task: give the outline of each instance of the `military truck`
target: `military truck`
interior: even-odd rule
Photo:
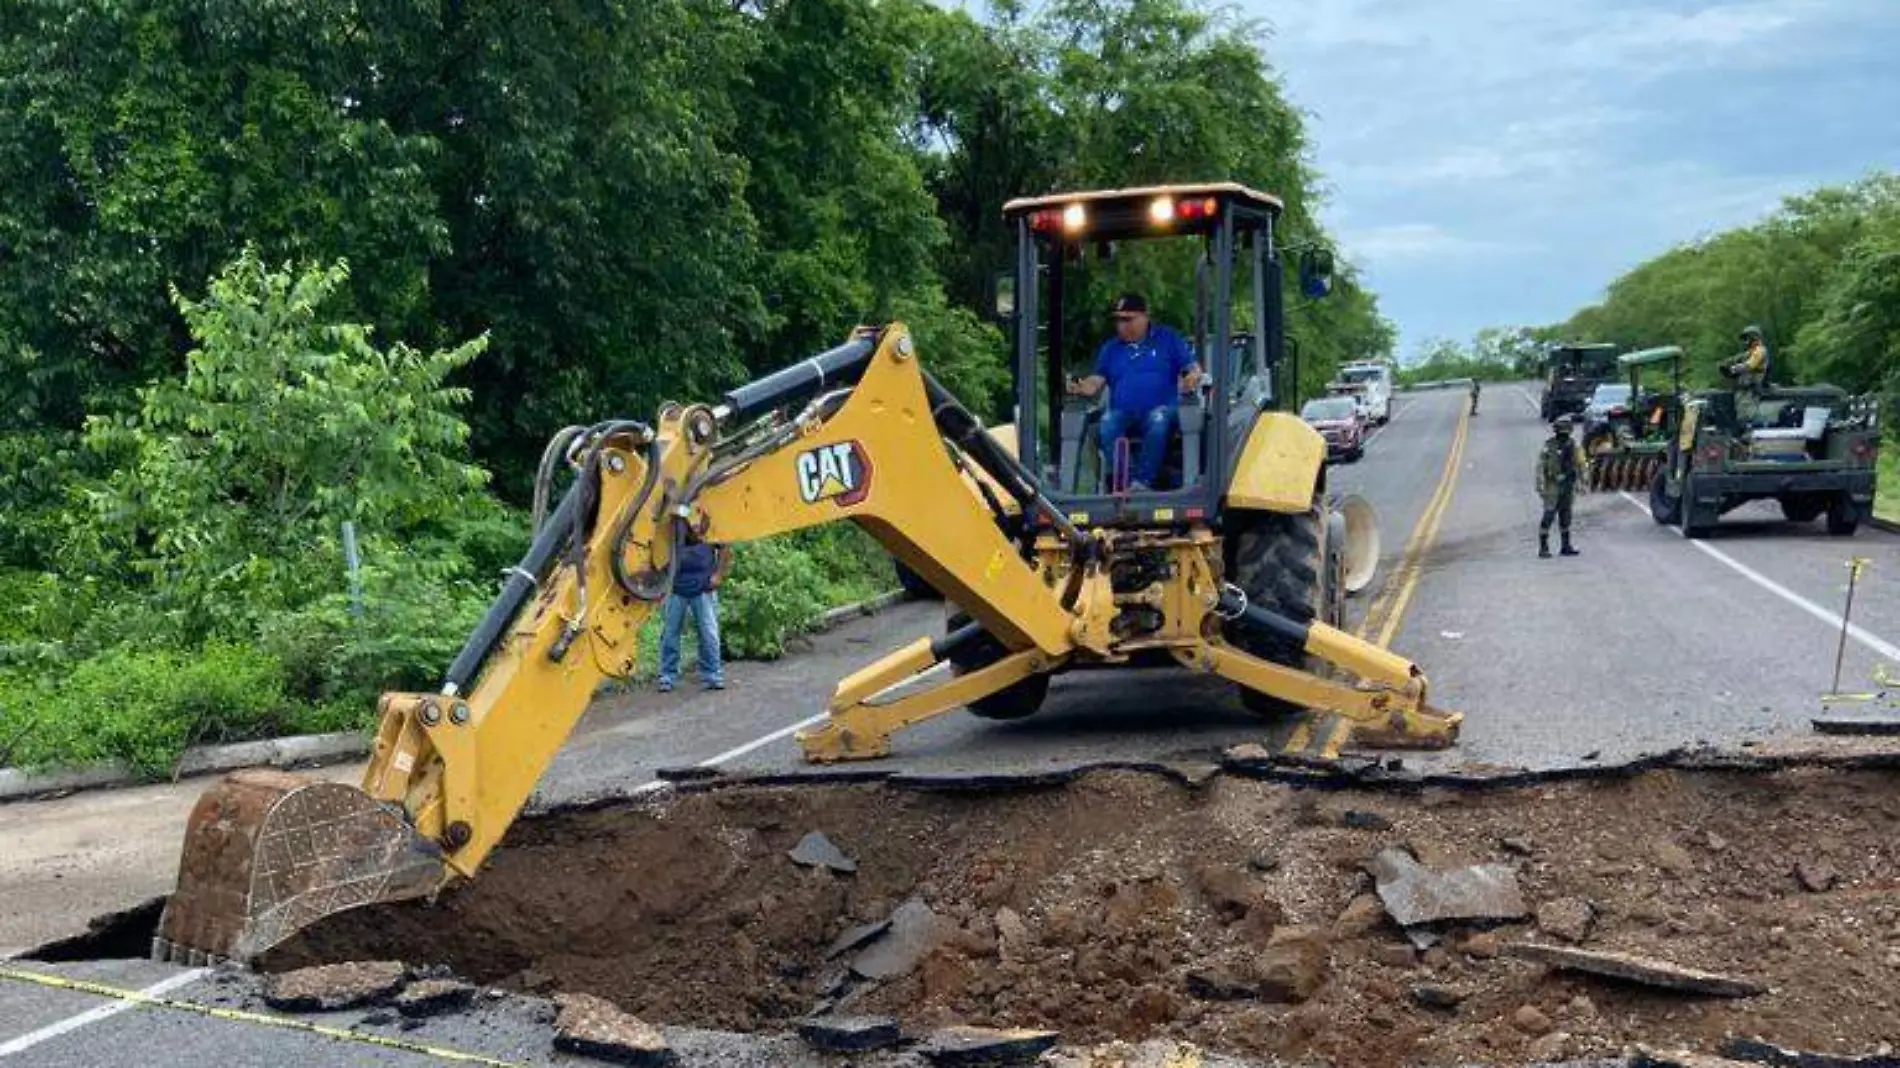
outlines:
[[[1664,464],[1650,483],[1650,510],[1657,524],[1680,525],[1685,537],[1705,537],[1723,514],[1751,501],[1774,499],[1789,522],[1806,523],[1824,515],[1829,534],[1851,537],[1873,509],[1879,439],[1877,395],[1852,396],[1833,385],[1766,389],[1749,410],[1737,411],[1738,394],[1724,389],[1691,393],[1682,406]]]
[[[1661,346],[1621,355],[1617,364],[1630,375],[1625,391],[1615,403],[1592,402],[1583,415],[1582,444],[1591,463],[1585,479],[1586,491],[1642,490],[1649,486],[1668,456],[1668,445],[1678,427],[1683,393],[1683,350],[1676,346]],[[1643,377],[1645,371],[1666,373],[1670,384],[1665,390],[1645,386]],[[1609,388],[1607,384],[1596,387],[1599,395]]]
[[[1598,383],[1617,381],[1619,369],[1617,362],[1618,345],[1606,343],[1564,343],[1551,346],[1545,351],[1546,379],[1540,408],[1543,419],[1548,423],[1561,415],[1581,413]]]

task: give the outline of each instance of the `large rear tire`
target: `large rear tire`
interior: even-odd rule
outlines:
[[[1036,713],[1047,698],[1051,676],[1047,671],[1023,679],[987,696],[974,700],[966,706],[971,713],[981,718],[1003,721],[1022,719]],[[960,675],[985,667],[1006,655],[1007,648],[987,632],[975,641],[950,656],[952,673]],[[948,617],[946,631],[953,632],[969,623],[972,618],[958,610]]]
[[[1835,495],[1827,507],[1827,531],[1830,535],[1840,537],[1852,537],[1856,532],[1860,521],[1859,510],[1847,494],[1841,493]]]
[[[1658,524],[1667,526],[1679,523],[1681,499],[1670,497],[1667,492],[1667,472],[1659,469],[1650,481],[1649,502],[1652,519]]]
[[[1793,523],[1810,523],[1829,508],[1830,501],[1803,494],[1778,497],[1780,508],[1786,520]]]
[[[1679,519],[1683,536],[1692,539],[1701,539],[1708,536],[1712,524],[1701,517],[1699,508],[1696,503],[1694,491],[1694,475],[1683,478],[1681,495],[1679,501]]]
[[[1229,528],[1233,581],[1246,593],[1249,602],[1301,623],[1312,622],[1325,604],[1319,514],[1314,510],[1303,513],[1231,512]],[[1280,639],[1236,626],[1233,632],[1236,644],[1255,656],[1304,671],[1314,668],[1305,650]],[[1261,715],[1280,715],[1301,710],[1298,706],[1244,687],[1238,687],[1243,706]]]

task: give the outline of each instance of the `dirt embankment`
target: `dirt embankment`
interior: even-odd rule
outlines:
[[[1766,775],[1658,772],[1627,780],[1478,793],[1326,793],[1221,776],[1197,792],[1156,776],[1103,772],[1059,790],[947,796],[871,786],[736,789],[677,797],[664,805],[524,820],[481,879],[432,906],[394,906],[331,918],[262,962],[267,969],[350,959],[397,958],[532,992],[583,991],[605,996],[651,1021],[737,1030],[782,1030],[836,989],[845,958],[825,959],[833,939],[918,897],[946,921],[944,941],[904,977],[853,987],[848,1011],[894,1013],[917,1028],[955,1022],[1059,1028],[1071,1043],[1168,1035],[1220,1050],[1359,1065],[1548,1059],[1614,1052],[1631,1043],[1713,1050],[1731,1033],[1845,1054],[1900,1041],[1900,775],[1799,770]],[[1455,926],[1434,949],[1418,952],[1379,907],[1363,865],[1386,846],[1406,846],[1429,867],[1511,863],[1528,905],[1545,917],[1483,931]],[[1514,940],[1561,942],[1567,936],[1590,948],[1626,951],[1767,983],[1769,994],[1728,1002],[1555,972],[1499,950]],[[793,865],[786,853],[811,830],[822,831],[858,862],[851,875]]]

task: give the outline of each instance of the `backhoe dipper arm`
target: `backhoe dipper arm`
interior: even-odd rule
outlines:
[[[578,477],[453,665],[439,694],[387,694],[363,790],[375,799],[400,805],[417,835],[439,847],[449,871],[471,877],[512,822],[604,679],[625,677],[635,668],[637,630],[669,589],[675,545],[688,527],[710,542],[735,543],[844,519],[857,522],[1017,654],[998,678],[1056,662],[1071,650],[1071,617],[957,473],[942,429],[952,429],[1007,490],[1039,500],[1033,484],[1001,450],[980,451],[988,436],[920,371],[905,327],[895,325],[856,341],[727,394],[721,406],[668,407],[654,428],[618,423],[573,445]],[[797,419],[766,420],[722,441],[719,432],[802,400],[809,402]],[[914,657],[892,682],[936,663],[948,643],[939,641],[931,657]],[[833,700],[834,713],[857,702]]]

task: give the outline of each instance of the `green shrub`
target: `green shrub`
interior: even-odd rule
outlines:
[[[853,526],[832,526],[736,547],[732,571],[721,592],[721,633],[727,652],[735,658],[770,659],[783,655],[786,639],[801,631],[826,609],[875,595],[894,586],[896,580],[888,559],[874,541]]]
[[[258,645],[282,665],[287,691],[298,700],[317,705],[336,703],[373,709],[377,695],[386,690],[435,689],[443,672],[485,610],[493,591],[456,574],[462,567],[444,567],[440,559],[432,566],[401,553],[388,566],[364,567],[362,611],[355,613],[348,593],[333,593],[297,609],[272,616],[259,624]]]
[[[16,676],[0,684],[0,742],[15,738],[11,760],[31,766],[122,758],[144,775],[166,774],[187,745],[275,735],[295,716],[284,691],[281,665],[273,657],[248,647],[219,643],[191,653],[118,648],[72,663],[66,671],[32,678]]]

